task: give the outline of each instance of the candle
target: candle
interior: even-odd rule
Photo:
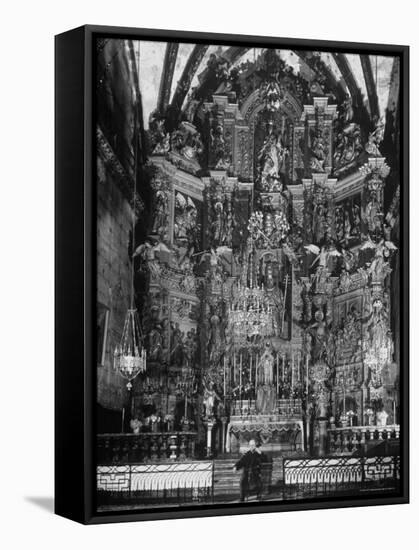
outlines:
[[[258,383],[258,370],[259,360],[258,355],[256,355],[255,360],[256,361],[255,368],[255,391],[256,391]]]
[[[282,357],[282,380],[284,383],[285,377],[285,354],[283,354]]]
[[[301,357],[300,353],[298,353],[297,358],[297,382],[300,382],[300,371],[301,361]]]
[[[240,364],[239,379],[239,383],[240,401],[240,406],[241,408],[242,398],[242,353],[240,353]]]
[[[309,359],[307,354],[306,359],[306,389],[307,397],[308,399],[309,381]]]
[[[294,387],[294,354],[292,350],[291,352],[291,389],[295,388]]]
[[[395,426],[396,424],[396,402],[394,399],[393,404],[393,422]]]
[[[249,381],[251,384],[252,380],[252,356],[249,352]]]
[[[223,373],[224,375],[224,401],[225,403],[226,389],[226,356],[224,355]]]
[[[279,353],[277,353],[276,360],[276,380],[277,398],[279,395]]]
[[[346,399],[345,384],[343,387],[343,414],[345,417],[346,413],[346,407],[345,403]]]

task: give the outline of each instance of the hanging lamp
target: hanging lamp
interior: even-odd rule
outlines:
[[[133,197],[132,228],[131,274],[130,302],[130,306],[126,313],[122,335],[120,342],[115,348],[114,353],[114,369],[124,378],[128,381],[126,386],[130,392],[132,386],[132,381],[139,374],[145,372],[147,353],[143,343],[143,337],[138,313],[134,303],[134,264],[135,240],[136,202],[137,180],[138,150],[139,133],[138,129],[139,123],[138,117],[140,96],[138,89],[135,120],[134,176]],[[137,58],[138,74],[140,70],[139,55],[140,44],[138,44]]]

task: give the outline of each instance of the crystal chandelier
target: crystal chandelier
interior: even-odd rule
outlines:
[[[142,344],[140,324],[137,309],[129,309],[126,314],[123,332],[120,344],[116,346],[114,353],[114,367],[121,376],[128,380],[127,387],[130,391],[132,387],[132,380],[140,373],[146,372],[146,351]]]
[[[122,336],[119,344],[115,347],[114,354],[114,368],[122,377],[128,380],[127,387],[130,392],[132,387],[132,380],[140,373],[146,372],[146,350],[143,345],[143,340],[138,313],[134,306],[134,255],[136,249],[135,240],[135,231],[137,188],[138,146],[140,137],[138,116],[140,99],[138,91],[137,102],[134,109],[136,113],[134,131],[135,144],[134,157],[134,178],[132,208],[132,236],[131,271],[130,306],[126,313]],[[139,72],[139,49],[136,56],[138,56],[137,63]]]
[[[247,345],[253,345],[257,341],[271,337],[277,332],[277,326],[275,321],[272,307],[266,299],[265,292],[263,286],[254,285],[246,286],[240,284],[240,281],[233,292],[233,298],[228,313],[228,331],[235,344],[244,347]]]

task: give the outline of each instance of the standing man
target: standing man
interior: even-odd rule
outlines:
[[[233,467],[234,470],[242,470],[240,485],[240,501],[243,502],[248,495],[250,491],[256,491],[257,497],[259,499],[262,487],[261,472],[262,455],[256,450],[256,443],[254,439],[249,440],[249,449],[239,460]]]

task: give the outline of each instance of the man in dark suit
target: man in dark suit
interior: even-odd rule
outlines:
[[[236,470],[242,470],[240,485],[240,501],[244,501],[250,491],[256,491],[257,496],[259,499],[262,487],[261,472],[262,457],[256,448],[256,443],[253,439],[249,441],[249,449],[239,460],[233,467]]]

